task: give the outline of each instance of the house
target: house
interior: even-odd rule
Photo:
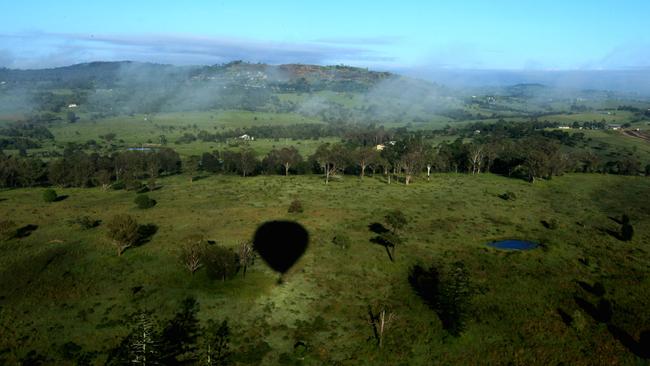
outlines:
[[[77,104],[73,103],[72,103],[68,105],[68,108],[77,108],[78,106]]]
[[[376,150],[379,151],[383,151],[385,149],[385,145],[383,144],[380,144],[376,145]]]
[[[480,130],[476,130],[475,129],[474,134],[479,134],[482,132]]]
[[[247,141],[251,141],[255,139],[254,138],[247,134],[244,134],[238,137],[241,140]]]
[[[617,130],[621,129],[621,125],[615,124],[612,124],[608,125],[608,128],[612,130]]]
[[[571,129],[571,127],[569,126],[559,126],[558,129]]]

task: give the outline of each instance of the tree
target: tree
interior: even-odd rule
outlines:
[[[327,184],[332,176],[335,176],[339,171],[343,171],[345,167],[349,165],[349,151],[341,144],[332,144],[327,143],[327,144],[320,145],[315,153],[312,157],[318,163],[325,174]]]
[[[103,135],[100,135],[99,137],[104,140],[108,143],[110,143],[116,138],[116,134],[111,132],[112,133],[107,133]]]
[[[138,365],[151,365],[156,364],[160,356],[159,353],[159,345],[157,339],[158,336],[155,332],[148,315],[144,312],[140,312],[137,321],[137,326],[131,335],[129,347],[130,347],[130,353],[129,362]]]
[[[139,227],[137,222],[134,218],[127,214],[116,214],[108,222],[106,226],[108,231],[107,232],[108,237],[116,248],[118,256],[121,256],[126,249],[136,244],[140,237],[138,231]]]
[[[354,151],[353,156],[354,159],[361,169],[360,173],[360,177],[363,179],[365,175],[365,171],[367,167],[374,164],[378,161],[379,155],[378,150],[374,147],[359,147]]]
[[[383,344],[384,334],[388,327],[394,320],[396,316],[393,312],[389,311],[386,307],[381,307],[381,309],[375,314],[370,306],[369,306],[368,310],[369,314],[369,322],[373,327],[373,332],[377,341],[377,347],[382,348]]]
[[[106,191],[111,186],[112,176],[111,172],[107,170],[103,169],[98,171],[95,175],[95,181],[101,186],[102,190]]]
[[[185,267],[192,275],[203,265],[202,262],[206,247],[205,238],[201,235],[189,235],[184,241],[180,254],[180,259]]]
[[[189,174],[190,182],[193,182],[200,168],[200,160],[199,156],[195,155],[191,155],[183,162],[183,166],[185,171]]]
[[[248,266],[253,264],[255,255],[251,241],[245,240],[240,242],[238,250],[239,263],[242,269],[242,277],[245,277],[247,270]]]
[[[480,173],[484,157],[484,149],[483,145],[479,144],[470,144],[468,148],[468,160],[470,165],[470,169],[472,174]]]
[[[149,190],[154,190],[156,187],[156,180],[160,173],[161,165],[159,157],[157,154],[148,154],[145,161],[148,178],[148,186]]]
[[[400,160],[400,168],[404,171],[405,175],[405,184],[409,185],[413,175],[418,173],[422,168],[423,160],[423,156],[422,151],[416,150],[406,153]]]
[[[396,234],[399,234],[402,229],[407,225],[408,221],[406,217],[402,211],[398,209],[394,210],[390,210],[384,217],[386,224],[391,231]]]
[[[285,176],[288,176],[290,168],[302,162],[303,158],[295,147],[291,146],[292,147],[284,147],[279,150],[272,150],[267,156],[265,160],[267,165],[273,167],[277,165],[281,165],[284,169]]]
[[[251,148],[244,148],[240,153],[240,158],[238,166],[241,173],[244,178],[249,174],[254,171],[256,167],[258,162],[256,157],[256,153]]]
[[[204,336],[203,348],[204,354],[203,360],[207,366],[225,366],[230,364],[231,353],[229,347],[230,329],[226,320],[220,323],[210,320],[207,327],[203,330]]]
[[[219,278],[223,281],[234,276],[237,272],[239,268],[239,257],[232,249],[217,245],[211,245],[206,251],[204,258],[204,263],[209,277],[215,279]]]

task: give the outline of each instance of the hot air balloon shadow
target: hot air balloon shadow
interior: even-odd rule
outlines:
[[[257,230],[254,236],[253,245],[255,250],[272,269],[280,274],[278,283],[283,283],[283,277],[305,252],[307,248],[309,240],[309,235],[306,229],[301,225],[295,222],[289,221],[269,221],[262,224]]]

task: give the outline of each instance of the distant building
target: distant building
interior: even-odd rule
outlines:
[[[482,132],[480,130],[476,130],[475,129],[474,134],[479,134]]]
[[[68,108],[77,108],[78,106],[77,104],[73,103],[71,104],[70,105],[69,103]]]
[[[614,124],[610,124],[609,126],[608,124],[608,128],[612,130],[617,130],[621,129],[621,125]]]
[[[251,141],[255,139],[254,138],[247,134],[244,134],[238,137],[241,140],[247,141]]]
[[[558,129],[571,129],[571,127],[569,126],[559,126]]]
[[[385,149],[385,145],[383,144],[380,144],[376,145],[376,150],[379,151],[383,151]]]

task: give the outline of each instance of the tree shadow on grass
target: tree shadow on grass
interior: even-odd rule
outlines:
[[[376,222],[368,225],[368,229],[372,232],[376,234],[383,234],[389,231],[383,224]]]
[[[152,237],[156,234],[158,230],[158,226],[150,223],[150,224],[139,225],[138,230],[139,238],[135,246],[139,246],[144,244],[150,241]]]
[[[585,312],[589,315],[596,321],[602,323],[607,323],[611,320],[613,313],[611,303],[607,300],[601,298],[595,306],[583,298],[578,296],[574,296],[574,300],[577,305]]]
[[[640,336],[639,341],[636,341],[633,336],[628,333],[622,329],[612,324],[608,324],[607,327],[611,335],[616,339],[631,352],[637,356],[644,359],[650,359],[650,330],[646,330],[641,332]]]
[[[600,297],[602,297],[605,293],[605,289],[601,282],[596,282],[593,286],[583,281],[578,280],[577,283],[582,289],[590,293],[595,296]]]
[[[624,241],[624,240],[620,232],[613,230],[601,227],[598,227],[597,230],[601,233],[609,235],[617,239],[617,240]]]
[[[573,317],[560,308],[555,309],[560,316],[563,322],[566,326],[571,326],[571,325],[573,322]]]
[[[38,228],[38,225],[30,224],[28,224],[16,230],[15,238],[23,238],[27,237]]]
[[[370,242],[383,246],[385,249],[390,261],[393,262],[395,261],[391,252],[394,248],[394,244],[386,240],[380,236],[377,236],[370,239]]]
[[[69,195],[61,195],[57,196],[54,200],[54,202],[59,202],[67,199],[68,197],[69,199]]]
[[[609,219],[615,222],[620,225],[624,224],[622,220],[612,216],[608,216]]]

